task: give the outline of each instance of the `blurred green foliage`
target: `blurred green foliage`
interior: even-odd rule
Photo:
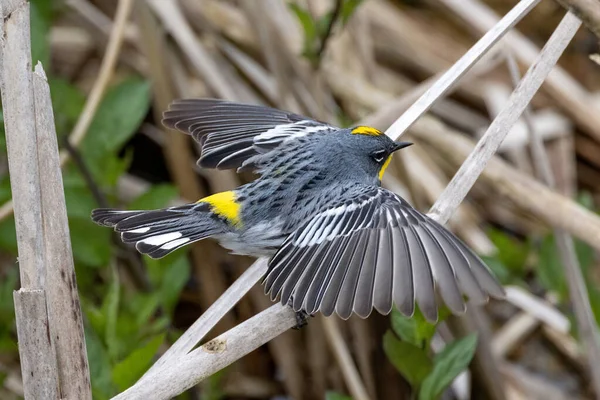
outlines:
[[[474,354],[477,343],[477,335],[470,335],[447,344],[443,350],[435,355],[431,354],[431,343],[437,326],[426,321],[421,312],[417,308],[413,317],[406,317],[395,309],[392,311],[391,318],[392,329],[385,334],[383,340],[383,348],[389,360],[411,386],[418,395],[418,400],[434,400],[439,398],[443,392],[460,373],[467,368]],[[450,313],[444,306],[440,311],[438,323],[446,319]]]
[[[142,259],[149,283],[149,289],[142,290],[119,279],[123,274],[116,258],[119,251],[111,230],[95,225],[90,218],[91,211],[99,205],[77,165],[70,162],[63,170],[63,177],[71,237],[79,290],[84,318],[85,332],[94,399],[107,399],[130,386],[150,367],[159,348],[168,340],[175,304],[190,275],[190,267],[185,253],[177,252],[161,260]],[[163,208],[177,196],[177,190],[173,185],[164,184],[151,186],[148,191],[126,205],[117,203],[116,182],[129,168],[132,157],[130,150],[123,156],[118,155],[135,133],[148,112],[150,103],[150,87],[148,82],[138,77],[129,77],[109,88],[78,151],[95,184],[110,203],[118,207],[137,208]],[[64,79],[53,77],[49,67],[49,51],[48,34],[53,14],[52,3],[45,0],[33,0],[31,11],[32,56],[35,64],[39,59],[46,68],[49,80],[59,143],[68,136],[82,110],[86,96],[76,87]],[[18,287],[18,269],[16,264],[0,273],[0,353],[17,355],[12,291]],[[13,217],[0,221],[0,250],[16,256],[16,239]],[[1,176],[0,181],[0,202],[4,203],[12,198],[8,176]],[[6,156],[3,123],[0,132],[1,152]]]
[[[289,3],[289,7],[295,15],[303,30],[304,34],[304,42],[302,55],[307,59],[316,67],[319,63],[327,40],[332,33],[332,26],[339,21],[343,27],[346,24],[357,8],[361,4],[362,0],[336,0],[336,4],[333,9],[320,17],[315,16],[307,9],[296,3]]]

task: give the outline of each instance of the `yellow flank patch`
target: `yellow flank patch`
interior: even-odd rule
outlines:
[[[383,134],[384,133],[375,128],[366,126],[358,126],[351,131],[352,134],[357,134],[371,136],[379,136]]]
[[[391,161],[392,157],[390,154],[382,166],[379,172],[379,180],[381,181],[385,172]]]
[[[225,192],[217,193],[199,200],[198,203],[208,203],[212,207],[212,211],[218,215],[224,218],[232,224],[235,225],[241,225],[240,215],[241,207],[238,202],[237,204],[235,192],[231,191],[227,191]]]

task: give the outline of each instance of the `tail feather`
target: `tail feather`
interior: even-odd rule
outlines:
[[[134,244],[138,251],[153,258],[160,258],[190,243],[215,235],[226,232],[227,228],[225,224],[207,209],[197,204],[187,205],[157,210],[123,211],[111,209],[97,209],[92,212],[92,220],[101,225],[111,227],[121,234],[121,238],[125,243]]]

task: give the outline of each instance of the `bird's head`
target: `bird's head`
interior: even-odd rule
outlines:
[[[395,142],[382,132],[375,128],[364,126],[359,126],[349,130],[350,137],[345,140],[348,144],[348,149],[356,163],[356,165],[362,167],[369,175],[376,176],[380,182],[391,160],[393,153],[401,149],[413,144],[409,142]]]

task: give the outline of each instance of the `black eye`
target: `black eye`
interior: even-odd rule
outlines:
[[[382,151],[377,151],[372,153],[371,156],[374,161],[378,163],[380,163],[385,159],[387,154],[386,151],[380,150]]]

